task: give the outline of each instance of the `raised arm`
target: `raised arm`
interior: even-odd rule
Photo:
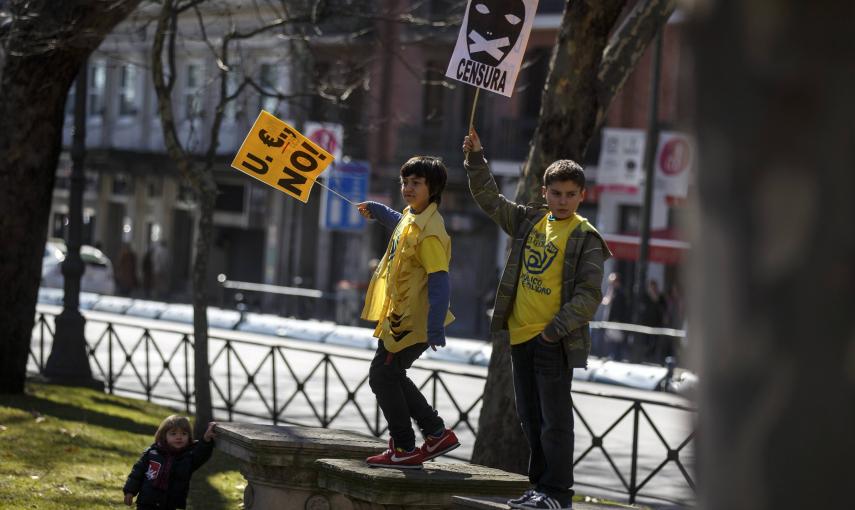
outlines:
[[[359,203],[357,207],[360,213],[364,217],[370,219],[376,219],[380,224],[389,229],[393,230],[402,217],[402,214],[380,203],[371,201]]]
[[[489,169],[480,141],[476,132],[472,129],[469,135],[464,138],[463,149],[465,154],[464,167],[467,173],[471,194],[480,208],[509,235],[513,236],[519,224],[525,217],[526,207],[509,200],[499,193],[498,187]]]

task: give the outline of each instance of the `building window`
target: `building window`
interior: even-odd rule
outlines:
[[[94,62],[89,69],[89,79],[88,88],[89,92],[88,103],[88,111],[90,116],[102,116],[105,111],[105,101],[104,103],[106,84],[106,64],[102,61],[100,62]]]
[[[641,214],[641,207],[636,205],[619,205],[619,232],[623,234],[636,234],[640,232]]]
[[[137,88],[137,69],[135,65],[131,64],[126,64],[120,67],[119,98],[119,112],[120,116],[134,116],[138,113],[137,99],[138,101]]]
[[[243,213],[245,201],[245,190],[244,185],[225,184],[219,183],[218,188],[219,193],[216,198],[215,206],[215,210],[230,213]]]
[[[278,109],[279,101],[278,97],[271,97],[279,94],[278,89],[278,69],[273,63],[262,63],[259,69],[259,84],[264,93],[270,95],[261,95],[260,108],[276,115]]]
[[[202,75],[202,69],[200,64],[196,63],[191,63],[186,65],[186,71],[184,92],[185,114],[188,119],[200,117],[202,112],[202,99],[201,95]]]
[[[163,179],[156,177],[152,177],[147,180],[147,193],[150,198],[158,198],[162,195],[163,189]]]
[[[443,71],[438,62],[430,61],[427,64],[424,75],[423,117],[425,124],[441,124],[443,114],[444,92]]]
[[[76,78],[75,80],[70,88],[66,99],[65,110],[65,115],[71,118],[74,114],[75,97],[76,89]]]
[[[243,99],[243,94],[226,103],[224,115],[225,119],[233,120],[244,116]],[[228,74],[226,85],[226,95],[229,96],[233,95],[237,90],[241,82],[241,76],[234,72]]]
[[[123,173],[117,173],[113,175],[112,186],[112,195],[129,195],[133,193],[134,189],[134,182],[131,176]]]

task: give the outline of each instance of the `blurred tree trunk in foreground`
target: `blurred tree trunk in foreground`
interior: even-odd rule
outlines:
[[[851,38],[855,7],[852,2],[768,2],[731,0],[698,4],[693,33],[697,134],[700,145],[698,218],[693,243],[693,341],[700,345],[701,378],[699,456],[700,507],[709,510],[776,510],[814,508],[852,508],[851,486],[855,453],[855,239],[855,128],[855,39]]]
[[[0,250],[0,332],[0,393],[21,393],[24,387],[27,359],[34,323],[36,301],[57,163],[61,149],[65,102],[71,84],[83,62],[111,30],[135,8],[140,0],[81,0],[56,2],[47,0],[27,1],[0,2],[0,44],[2,48],[0,78],[0,239],[2,243]]]

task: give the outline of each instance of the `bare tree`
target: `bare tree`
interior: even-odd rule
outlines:
[[[639,0],[635,3],[624,0],[605,0],[594,2],[568,0],[543,93],[538,123],[524,168],[517,195],[517,200],[525,203],[538,197],[544,170],[553,160],[565,158],[582,161],[589,142],[605,118],[609,106],[655,35],[665,23],[675,8],[675,0]],[[494,342],[479,422],[479,432],[473,452],[473,462],[521,473],[527,472],[528,447],[523,438],[514,407],[509,345],[504,342]],[[628,4],[632,6],[630,12],[621,17]],[[495,448],[495,444],[502,444],[503,448]]]
[[[195,392],[196,432],[201,433],[213,417],[208,349],[208,328],[207,309],[209,298],[207,275],[213,228],[213,214],[217,193],[217,186],[213,176],[220,131],[224,117],[226,105],[237,98],[249,83],[259,89],[259,84],[247,79],[232,92],[229,87],[229,74],[235,71],[231,67],[231,46],[234,42],[282,27],[293,20],[286,17],[267,24],[262,24],[246,32],[233,29],[223,37],[218,48],[208,37],[204,18],[200,10],[201,0],[176,1],[168,0],[162,2],[157,20],[151,56],[152,75],[158,102],[158,111],[167,152],[176,165],[182,177],[193,189],[198,207],[197,233],[192,275],[192,300],[194,311],[194,386]],[[217,64],[217,102],[203,148],[196,147],[193,137],[179,137],[172,93],[176,82],[176,44],[179,34],[179,18],[184,13],[194,14],[198,22],[199,35],[208,46]]]
[[[373,32],[375,23],[438,27],[448,27],[448,21],[426,21],[394,1],[377,4],[368,0],[326,3],[307,1],[299,2],[280,0],[258,4],[244,5],[232,12],[229,5],[209,0],[167,0],[161,3],[156,22],[151,59],[152,73],[166,149],[182,177],[194,190],[199,213],[192,274],[194,318],[194,379],[197,428],[201,431],[212,416],[207,334],[208,262],[213,230],[213,213],[217,192],[212,170],[224,163],[217,155],[221,128],[228,104],[250,93],[288,103],[298,113],[305,112],[307,98],[316,97],[342,107],[355,89],[366,86],[371,43],[381,40]],[[173,93],[176,82],[176,49],[182,41],[191,39],[202,43],[208,49],[208,58],[216,63],[215,75],[211,81],[216,92],[215,108],[206,133],[194,138],[179,130],[180,119],[176,118]],[[297,85],[294,90],[283,92],[253,78],[244,63],[253,59],[242,50],[245,42],[266,37],[282,39],[285,57]],[[348,63],[340,62],[335,71],[323,76],[313,76],[314,40],[329,36],[350,41],[347,54]],[[247,22],[246,8],[253,12]],[[321,26],[333,33],[325,35]]]
[[[852,227],[855,203],[849,195],[855,184],[852,120],[855,108],[850,92],[855,86],[855,40],[850,36],[855,7],[851,2],[788,2],[724,1],[698,5],[691,31],[696,130],[701,141],[693,247],[693,307],[704,312],[693,325],[701,369],[699,465],[701,509],[753,510],[851,507],[852,460],[855,456],[855,344],[852,304],[855,300],[855,234]]]
[[[64,107],[71,83],[86,59],[110,31],[136,7],[140,0],[80,0],[57,2],[46,0],[25,1],[14,0],[0,4],[0,39],[2,43],[2,69],[0,76],[0,236],[4,247],[0,250],[0,279],[3,283],[0,302],[0,393],[19,393],[23,391],[44,247],[56,168],[61,148]]]

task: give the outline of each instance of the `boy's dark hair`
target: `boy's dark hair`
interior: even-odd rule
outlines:
[[[429,156],[413,156],[401,166],[400,173],[400,177],[406,177],[413,176],[425,178],[429,190],[430,198],[430,202],[435,202],[438,206],[441,202],[441,195],[445,187],[447,179],[447,170],[441,159]]]
[[[561,160],[557,160],[548,166],[543,176],[543,185],[547,186],[552,183],[558,181],[571,181],[577,184],[583,191],[586,186],[586,180],[583,168],[577,163],[568,159]]]
[[[171,415],[165,418],[158,428],[155,435],[155,442],[164,445],[166,444],[166,436],[169,431],[173,429],[179,429],[185,431],[188,435],[189,441],[192,445],[193,439],[193,434],[191,425],[189,420],[186,416],[176,415]]]

